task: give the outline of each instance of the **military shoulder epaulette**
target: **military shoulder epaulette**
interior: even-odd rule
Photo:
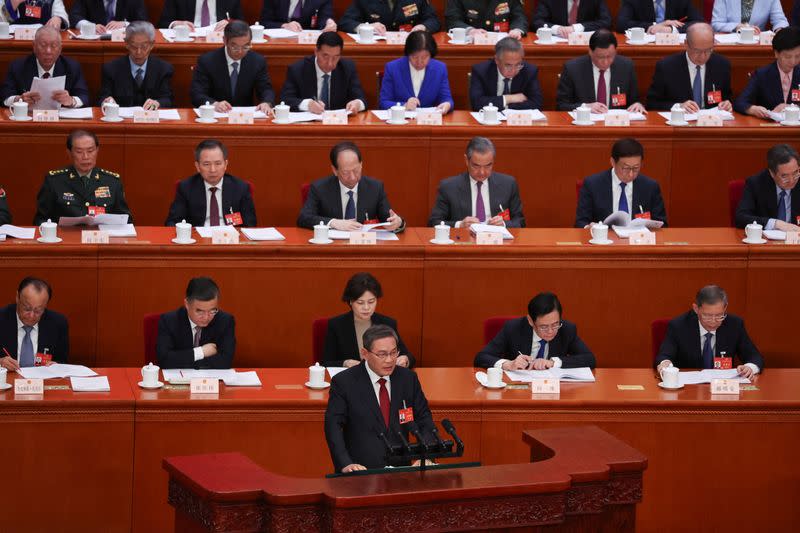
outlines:
[[[107,170],[102,168],[98,168],[98,171],[101,173],[118,178],[120,178],[120,176],[118,173]]]
[[[49,171],[49,175],[53,176],[54,175],[58,175],[67,173],[70,170],[69,167],[64,167],[66,168],[62,168]]]

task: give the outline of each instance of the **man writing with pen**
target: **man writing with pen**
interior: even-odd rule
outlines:
[[[641,0],[622,0],[618,13],[617,24],[617,31],[623,33],[630,28],[638,27],[645,28],[648,34],[676,32],[684,33],[689,24],[703,21],[703,17],[694,6],[692,0]]]
[[[529,303],[527,316],[507,321],[496,336],[475,357],[473,366],[485,368],[493,367],[511,370],[562,368],[595,367],[595,358],[589,347],[578,337],[576,324],[562,319],[562,307],[556,295],[549,292],[538,293]]]

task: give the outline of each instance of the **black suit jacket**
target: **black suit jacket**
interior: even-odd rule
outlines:
[[[302,3],[301,12],[301,17],[297,20],[304,29],[323,29],[328,19],[333,19],[333,15],[332,0],[306,0]],[[290,3],[289,0],[264,0],[263,6],[260,17],[260,23],[266,28],[270,29],[275,28],[279,28],[284,24],[290,21],[288,12]],[[317,25],[312,27],[312,18],[316,15],[317,19]]]
[[[380,433],[386,433],[391,444],[400,444],[395,432],[400,431],[408,438],[408,426],[399,424],[398,412],[405,402],[407,407],[412,407],[415,421],[428,442],[432,441],[430,430],[433,426],[431,414],[417,375],[411,370],[396,366],[390,378],[390,424],[387,430],[374,389],[366,369],[366,361],[358,365],[341,372],[332,379],[324,424],[326,438],[334,467],[337,472],[350,464],[360,464],[368,468],[380,468],[386,466],[384,442],[379,438]]]
[[[325,339],[323,355],[323,366],[342,367],[345,359],[352,359],[361,360],[356,335],[353,311],[350,312],[330,318],[328,322],[328,327]],[[385,325],[390,327],[398,334],[398,349],[401,355],[405,355],[409,358],[410,368],[415,364],[415,359],[402,340],[399,333],[396,320],[390,317],[376,313],[370,318],[373,325]]]
[[[490,368],[500,359],[514,360],[520,352],[530,356],[533,339],[533,329],[527,321],[527,317],[523,316],[506,322],[496,336],[475,356],[474,367]],[[577,333],[577,328],[574,323],[565,320],[554,339],[549,342],[548,358],[559,357],[562,361],[562,368],[595,367],[595,357],[589,348],[580,338]]]
[[[198,59],[198,63],[194,70],[191,85],[191,95],[192,105],[196,107],[203,105],[207,102],[226,101],[233,106],[250,106],[265,103],[273,104],[274,95],[264,56],[251,50],[240,61],[239,72],[235,95],[231,95],[230,78],[224,47],[201,55]]]
[[[443,222],[452,227],[458,221],[472,215],[470,180],[468,173],[464,173],[444,179],[439,184],[436,200],[428,221],[428,226],[435,226]],[[486,217],[498,215],[501,211],[500,204],[505,209],[509,209],[511,219],[505,223],[507,227],[525,227],[525,221],[517,183],[513,176],[499,173],[492,173],[488,179],[489,191],[490,212]]]
[[[46,347],[54,362],[67,363],[69,356],[69,337],[68,324],[66,316],[46,308],[39,321],[37,351],[42,353]],[[0,308],[0,348],[5,348],[18,361],[17,308],[16,303]]]
[[[586,177],[580,191],[576,211],[575,227],[582,228],[592,222],[599,222],[617,210],[613,204],[611,168],[602,172]],[[645,212],[651,212],[651,219],[663,221],[665,226],[667,225],[667,217],[662,196],[658,182],[640,173],[633,182],[631,213],[632,218],[640,212],[639,207]]]
[[[784,99],[780,75],[777,64],[775,62],[756,70],[752,75],[745,89],[736,99],[734,103],[734,111],[745,115],[749,107],[755,105],[762,106],[770,110],[783,103],[792,103],[790,91],[786,99]],[[797,89],[800,84],[800,65],[793,68],[791,89]]]
[[[498,72],[495,60],[491,59],[472,66],[472,71],[470,89],[470,99],[472,108],[475,112],[492,103],[500,109],[504,109],[503,96],[497,96]],[[538,68],[530,63],[524,62],[522,69],[511,79],[510,94],[524,93],[527,98],[525,102],[509,104],[508,109],[542,109],[542,93],[538,79]]]
[[[669,110],[673,104],[693,99],[692,81],[694,76],[690,78],[686,53],[682,51],[668,56],[657,62],[651,85],[648,91],[647,102],[647,108],[654,110]],[[705,107],[717,107],[706,105],[706,94],[715,87],[722,92],[722,101],[730,100],[732,96],[730,77],[730,63],[728,58],[714,52],[709,59],[705,69],[703,102]]]
[[[689,311],[669,321],[666,334],[654,363],[654,367],[665,360],[670,360],[677,368],[703,368],[702,347],[698,315],[693,311]],[[738,316],[729,314],[716,331],[715,357],[725,351],[728,357],[738,357],[742,364],[747,363],[755,364],[760,369],[764,369],[764,360],[756,347],[748,336],[743,320]]]
[[[331,219],[340,219],[344,217],[338,177],[332,175],[313,182],[310,188],[308,197],[297,219],[297,226],[311,229],[320,222],[327,224]],[[373,178],[362,176],[357,186],[356,220],[362,223],[366,220],[377,218],[380,222],[385,222],[388,218],[391,207],[382,182]]]
[[[630,28],[639,27],[646,29],[655,24],[656,17],[654,4],[653,0],[622,0],[618,15],[616,30],[622,33]],[[691,23],[703,21],[703,17],[695,8],[691,0],[665,0],[665,20],[682,20],[685,25],[678,30],[683,34]]]
[[[219,311],[212,321],[201,331],[200,345],[215,343],[218,351],[217,355],[195,361],[193,353],[193,337],[188,315],[184,306],[176,310],[162,314],[159,320],[156,348],[158,364],[162,368],[196,368],[228,369],[232,367],[236,344],[235,333],[235,321],[233,316],[223,311]]]
[[[315,64],[315,55],[310,55],[288,66],[286,79],[281,92],[281,100],[287,105],[291,106],[291,111],[299,111],[299,104],[306,99],[317,99],[317,80]],[[345,58],[341,58],[336,67],[330,74],[329,82],[330,98],[330,104],[329,109],[343,109],[349,101],[358,99],[362,101],[366,110],[367,104],[366,97],[360,83],[354,62]]]
[[[194,226],[203,226],[205,222],[206,204],[206,194],[203,177],[199,174],[194,175],[181,181],[178,186],[165,223],[166,226],[174,226],[184,220]],[[239,212],[242,217],[243,227],[253,227],[257,226],[256,214],[253,200],[248,183],[232,175],[225,174],[222,183],[222,209],[223,215]]]
[[[743,228],[754,221],[765,227],[770,218],[776,218],[778,211],[778,196],[775,182],[767,169],[755,175],[747,178],[741,199],[735,213],[735,220],[737,228]],[[800,187],[796,186],[791,190],[791,208],[790,223],[795,224],[800,214]]]
[[[604,0],[580,0],[576,21],[584,26],[584,31],[594,31],[600,29],[611,29],[611,16]],[[539,0],[532,24],[534,31],[546,24],[550,26],[556,25],[563,26],[569,26],[568,19],[567,0]]]
[[[106,25],[108,21],[106,15],[104,0],[74,0],[69,12],[70,24],[73,28],[82,20],[86,20],[98,24]],[[113,20],[118,21],[145,21],[149,20],[143,0],[117,0]]]
[[[101,71],[101,88],[98,97],[98,106],[110,95],[121,107],[142,106],[147,99],[157,100],[161,107],[173,107],[173,96],[171,85],[174,69],[172,65],[151,54],[148,59],[144,78],[141,89],[137,88],[131,72],[130,60],[128,56],[121,57],[104,64]]]
[[[158,27],[163,28],[168,28],[171,23],[176,20],[184,20],[192,22],[195,20],[195,13],[196,1],[202,2],[202,0],[165,0],[163,9],[158,23]],[[224,20],[230,15],[230,19],[243,19],[244,17],[239,0],[216,0],[216,7],[215,12],[217,21]]]
[[[12,95],[19,95],[30,90],[33,78],[38,76],[38,72],[35,55],[31,54],[24,57],[16,59],[9,65],[6,78],[0,92],[0,103]],[[53,72],[54,77],[65,75],[65,89],[71,96],[80,98],[85,106],[91,106],[88,88],[79,63],[62,55],[55,62]]]
[[[585,103],[591,103],[596,102],[596,93],[594,83],[593,68],[590,56],[588,54],[569,60],[564,64],[557,88],[556,103],[558,110],[570,111]],[[610,91],[612,94],[620,92],[626,94],[626,108],[639,100],[638,87],[635,68],[632,60],[624,56],[617,54],[611,67]]]

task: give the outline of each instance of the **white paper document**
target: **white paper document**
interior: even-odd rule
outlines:
[[[267,118],[265,113],[261,111],[257,111],[255,106],[240,106],[231,108],[235,111],[252,112],[254,119],[265,119]],[[214,118],[218,119],[223,118],[228,118],[230,113],[226,112],[224,113],[215,111]],[[198,117],[202,116],[199,108],[194,108],[193,110]]]
[[[78,392],[110,392],[110,385],[107,376],[98,376],[96,377],[71,377],[70,380],[72,390]]]
[[[418,111],[427,112],[437,112],[438,110],[434,107],[427,108],[418,108],[413,111],[405,110],[405,119],[409,120],[412,119],[416,119],[417,113]],[[370,110],[374,115],[381,120],[386,121],[390,120],[391,114],[390,110]]]
[[[16,29],[19,28],[25,29],[29,28],[34,30],[38,30],[43,25],[38,23],[36,24],[11,24],[10,27],[10,32],[11,34],[15,33]]]
[[[180,120],[180,115],[177,109],[158,109],[159,120]],[[143,111],[143,107],[139,106],[135,106],[133,107],[120,107],[119,112],[119,116],[124,119],[133,119],[136,111]]]
[[[722,118],[723,121],[733,120],[734,118],[730,112],[718,110],[717,108],[712,108],[714,109],[702,110],[701,113],[713,114],[718,115]],[[698,118],[699,113],[685,113],[685,121],[689,122],[696,121]],[[671,120],[671,115],[669,111],[664,112],[659,112],[658,114],[668,121]]]
[[[272,29],[264,29],[264,35],[274,39],[278,39],[297,38],[299,34],[298,32],[294,32],[283,28],[276,28]]]
[[[497,226],[486,224],[477,223],[479,224],[471,224],[469,229],[471,233],[475,234],[483,232],[492,233],[497,233],[502,235],[504,240],[513,239],[513,236],[508,230],[505,226]]]
[[[285,236],[280,233],[276,228],[272,227],[266,228],[242,228],[241,233],[249,239],[255,241],[270,241],[285,240]]]
[[[36,229],[35,227],[27,228],[29,227],[20,227],[9,224],[5,224],[0,227],[0,235],[12,237],[20,239],[32,239],[35,237]]]
[[[595,377],[589,367],[581,367],[579,368],[571,368],[567,369],[559,368],[552,368],[545,370],[506,370],[505,373],[511,380],[521,382],[530,382],[536,379],[557,379],[564,382],[596,382]]]
[[[524,110],[512,110],[519,113],[525,113],[530,114],[533,121],[544,121],[548,118],[538,109],[530,110],[532,109],[526,109]],[[499,113],[501,121],[507,119],[505,112],[509,110],[506,110],[500,113]]]
[[[638,232],[651,233],[647,227],[639,226],[626,226],[612,225],[612,230],[616,233],[618,237],[622,239],[626,239],[630,237],[634,233]]]
[[[331,379],[337,374],[341,372],[342,371],[346,370],[346,367],[326,367],[326,369]]]
[[[603,222],[607,225],[610,225],[620,238],[628,238],[630,233],[647,229],[657,229],[663,227],[663,221],[656,220],[652,219],[638,218],[631,219],[630,215],[624,211],[616,211],[608,216]]]
[[[256,372],[257,371],[248,371],[246,372],[236,372],[232,379],[230,378],[222,378],[226,386],[234,386],[257,387],[263,386]]]
[[[785,241],[786,237],[786,232],[781,230],[763,230],[763,236],[770,240]],[[0,230],[2,229],[0,226]]]
[[[93,119],[93,110],[91,107],[73,108],[67,108],[61,107],[59,110],[59,119]]]
[[[376,236],[376,240],[391,241],[395,241],[400,239],[395,233],[389,231],[381,230],[375,230]],[[336,230],[331,229],[329,232],[329,238],[335,240],[348,240],[350,237],[350,232],[346,231]]]
[[[212,238],[214,230],[225,229],[229,231],[239,232],[232,226],[195,226],[195,229],[199,235],[203,238]]]
[[[102,213],[93,216],[87,215],[80,217],[60,217],[58,225],[64,227],[83,225],[91,226],[110,225],[118,226],[127,224],[129,217],[127,214],[118,214]]]
[[[534,44],[539,44],[543,45],[548,44],[555,44],[568,43],[568,39],[555,35],[551,35],[551,43],[544,43],[537,39]]]
[[[735,32],[734,33],[722,34],[715,34],[714,39],[718,44],[727,45],[733,45],[740,44],[740,35]],[[754,45],[758,45],[760,37],[757,34],[754,38],[753,42],[748,44]],[[763,32],[764,34],[768,34],[773,32],[766,31],[768,32]]]
[[[233,369],[162,369],[163,378],[167,381],[186,381],[197,378],[221,379],[227,384],[232,383],[236,380],[237,372]]]
[[[64,90],[66,77],[64,76],[56,76],[50,78],[44,79],[37,77],[33,78],[30,92],[34,92],[39,93],[41,98],[32,106],[32,109],[37,110],[60,109],[61,104],[52,98],[52,94],[56,91]]]
[[[87,366],[55,363],[48,366],[30,367],[22,367],[19,372],[24,378],[29,379],[38,378],[45,379],[62,378],[75,376],[76,377],[87,377],[96,376],[98,375]]]
[[[642,121],[646,120],[645,114],[637,112],[633,112],[629,113],[629,117],[630,121]],[[606,114],[590,113],[590,121],[596,122],[605,121]],[[575,111],[571,111],[567,113],[573,120],[577,120],[577,115]]]
[[[133,224],[112,225],[106,224],[101,224],[98,226],[99,230],[108,232],[110,237],[136,237],[137,233]]]
[[[736,368],[724,370],[716,369],[706,369],[698,371],[679,372],[679,380],[681,385],[694,384],[700,384],[711,383],[711,379],[734,379],[745,384],[751,383],[750,379],[739,376]]]
[[[289,123],[298,123],[318,121],[322,121],[322,115],[313,113],[311,112],[306,111],[302,112],[290,112],[288,120]]]
[[[352,33],[348,33],[347,35],[351,37],[356,43],[361,44],[362,44],[358,34]],[[386,37],[382,35],[380,35],[374,34],[373,39],[375,41],[381,41],[381,40],[385,41]],[[374,44],[372,43],[366,43],[369,44]]]

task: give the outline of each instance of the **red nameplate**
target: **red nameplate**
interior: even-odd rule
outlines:
[[[314,15],[313,14],[310,23],[310,29],[316,29],[318,20],[318,16],[316,11]]]
[[[792,89],[791,92],[791,101],[794,102],[800,102],[800,89]]]
[[[611,103],[612,107],[624,108],[627,107],[627,102],[626,93],[615,93],[611,95]]]
[[[642,213],[636,214],[634,216],[635,219],[651,219],[651,212],[647,211]]]
[[[49,365],[52,361],[52,355],[48,353],[37,353],[34,358],[34,366],[45,366]]]
[[[95,216],[99,214],[103,214],[107,213],[105,207],[97,206],[91,206],[87,207],[87,209],[88,215]]]
[[[398,413],[399,419],[399,424],[403,424],[411,422],[414,420],[413,408],[409,407],[404,409],[400,409]]]
[[[504,221],[510,221],[511,217],[510,216],[510,212],[508,208],[506,208],[498,214]]]
[[[364,225],[371,224],[378,224],[380,221],[377,219],[368,219],[363,222]]]
[[[720,90],[715,90],[713,91],[708,91],[707,96],[707,105],[713,105],[718,104],[722,102],[722,96]]]
[[[410,24],[403,24],[398,27],[398,30],[404,32],[408,32],[410,33],[413,26]]]
[[[25,16],[37,19],[41,17],[41,6],[34,6],[26,4],[25,9]]]
[[[505,21],[507,22],[498,22],[494,23],[494,31],[497,32],[508,32],[509,30],[509,22]]]
[[[240,212],[236,212],[234,213],[230,213],[225,215],[225,220],[227,225],[237,226],[243,224],[243,220]]]
[[[713,369],[732,369],[732,358],[728,357],[713,357]]]

